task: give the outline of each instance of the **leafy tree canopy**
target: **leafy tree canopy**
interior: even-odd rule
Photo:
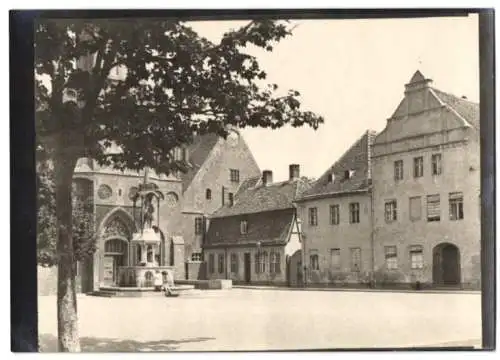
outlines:
[[[37,178],[37,201],[38,205],[37,222],[37,261],[39,265],[46,267],[55,266],[58,261],[57,248],[56,244],[57,236],[55,193],[53,178],[53,172],[48,164],[43,163],[38,165]],[[76,261],[81,261],[92,255],[96,249],[96,242],[92,196],[83,184],[77,180],[73,184],[72,199],[73,197],[72,210],[72,237],[73,241],[74,257]]]
[[[179,21],[145,19],[74,21],[76,20],[42,20],[36,25],[35,52],[37,127],[39,156],[45,156],[58,147],[74,148],[78,155],[95,158],[100,164],[137,170],[150,166],[162,174],[184,169],[183,164],[173,158],[172,149],[192,141],[194,135],[210,132],[226,136],[226,126],[279,128],[286,124],[296,127],[306,124],[316,129],[323,121],[322,117],[301,109],[298,92],[291,90],[284,96],[276,96],[278,88],[276,84],[260,85],[267,78],[255,57],[244,51],[249,45],[272,51],[276,43],[291,34],[287,23],[268,20],[252,21],[242,28],[225,33],[219,43],[215,44],[200,36],[185,23]],[[80,110],[75,102],[62,102],[68,88],[76,90]],[[113,153],[109,150],[113,144],[120,150]]]

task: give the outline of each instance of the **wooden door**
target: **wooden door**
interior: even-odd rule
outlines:
[[[246,283],[250,283],[251,279],[251,258],[250,253],[245,253],[244,256],[244,278]]]

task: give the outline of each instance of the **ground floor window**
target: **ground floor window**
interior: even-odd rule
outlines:
[[[238,267],[239,263],[238,262],[238,256],[236,253],[232,253],[231,256],[230,260],[231,262],[231,273],[238,273]]]
[[[280,253],[276,251],[270,253],[270,272],[274,274],[277,274],[281,272],[280,257]]]
[[[339,269],[341,264],[340,263],[340,249],[338,248],[333,248],[335,249],[330,249],[330,259],[331,267],[334,269]]]
[[[397,250],[396,246],[385,246],[384,250],[385,252],[385,258],[386,266],[388,270],[394,270],[398,268],[397,254]]]
[[[415,245],[410,247],[410,255],[411,269],[422,269],[423,267],[423,247],[420,245]]]
[[[317,250],[311,250],[310,253],[310,264],[311,270],[319,270],[319,254],[318,256]]]
[[[266,266],[268,255],[267,257],[267,252],[258,252],[255,256],[255,265],[256,273],[265,273],[266,271]]]

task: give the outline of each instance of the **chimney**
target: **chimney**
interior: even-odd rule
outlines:
[[[296,164],[292,164],[290,165],[289,166],[289,181],[297,179],[300,177],[300,165]]]
[[[272,171],[268,170],[264,170],[262,176],[262,182],[264,186],[266,186],[272,183],[273,179],[273,176]]]

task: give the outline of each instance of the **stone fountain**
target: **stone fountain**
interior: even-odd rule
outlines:
[[[146,168],[143,183],[140,184],[137,192],[133,199],[134,206],[133,209],[134,218],[137,219],[140,225],[139,231],[133,235],[130,242],[129,261],[127,266],[122,266],[118,268],[119,287],[100,287],[100,293],[112,296],[141,296],[148,292],[152,292],[159,289],[158,282],[162,285],[168,284],[170,288],[180,288],[174,285],[174,267],[170,266],[162,266],[161,257],[165,256],[164,251],[166,250],[161,251],[162,239],[162,235],[159,229],[159,210],[160,201],[164,199],[163,193],[158,189],[157,185],[149,181],[148,171]],[[155,220],[155,205],[157,210]]]

